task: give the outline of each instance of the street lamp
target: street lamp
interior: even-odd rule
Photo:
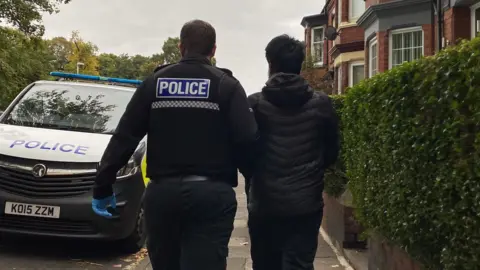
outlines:
[[[79,74],[79,67],[82,66],[82,68],[85,64],[81,62],[77,62],[76,66],[77,70],[77,72],[75,73]]]

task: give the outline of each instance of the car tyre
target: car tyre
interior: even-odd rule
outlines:
[[[136,253],[141,250],[145,246],[146,240],[146,234],[144,218],[144,208],[142,203],[137,216],[135,227],[131,234],[126,238],[122,240],[120,246],[123,252],[131,254],[132,253]]]

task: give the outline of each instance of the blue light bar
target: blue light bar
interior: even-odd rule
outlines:
[[[50,72],[51,76],[64,78],[75,79],[87,80],[96,81],[102,81],[116,83],[132,84],[137,85],[139,85],[143,82],[139,80],[124,79],[122,78],[114,78],[98,76],[89,75],[81,74],[76,74],[60,72]]]

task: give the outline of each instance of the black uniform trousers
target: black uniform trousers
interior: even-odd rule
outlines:
[[[248,223],[251,241],[251,255],[253,263],[253,270],[314,270],[313,265],[317,249],[319,232],[323,211],[320,211],[312,213],[298,216],[280,217],[274,217],[263,215],[250,214]]]
[[[153,180],[147,187],[145,198],[145,221],[147,236],[147,247],[153,270],[225,270],[229,239],[233,230],[237,204],[234,189],[225,182],[207,180],[203,177],[188,176]]]

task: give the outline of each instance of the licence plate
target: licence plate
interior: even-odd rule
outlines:
[[[60,215],[60,207],[56,206],[41,205],[10,202],[6,202],[5,207],[5,214],[14,215],[27,216],[40,217],[49,218],[53,218],[58,219]]]

